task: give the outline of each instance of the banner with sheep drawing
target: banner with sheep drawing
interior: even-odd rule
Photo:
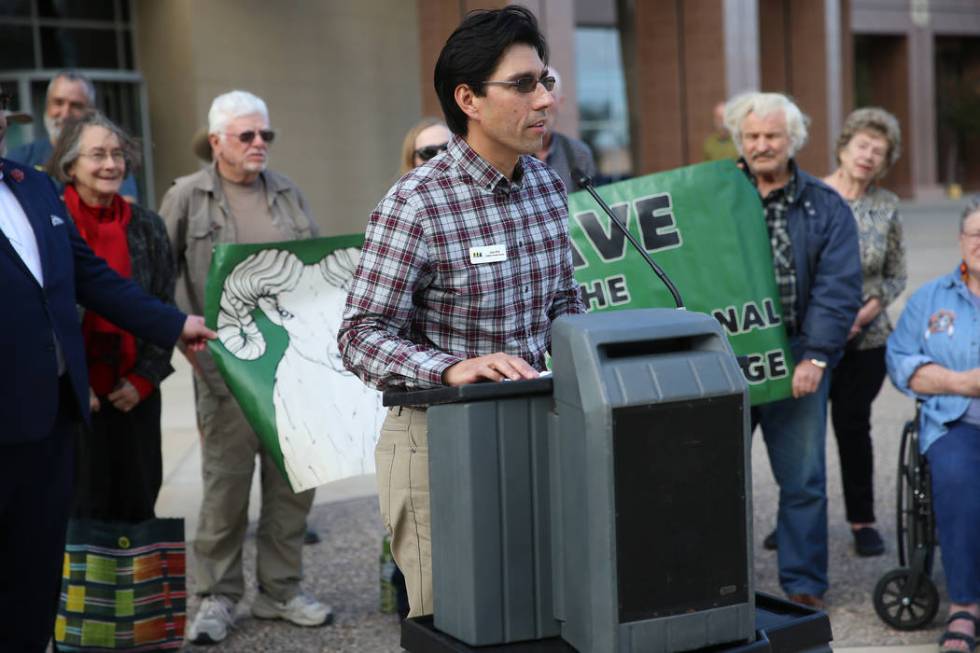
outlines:
[[[220,336],[209,345],[218,367],[249,421],[296,493],[337,479],[374,472],[374,444],[384,417],[380,393],[368,387],[343,367],[336,340],[351,279],[357,265],[363,234],[301,241],[247,245],[216,245],[207,284],[206,321]]]

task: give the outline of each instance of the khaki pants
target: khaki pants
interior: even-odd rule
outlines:
[[[260,590],[276,601],[287,601],[297,594],[302,576],[302,550],[306,519],[314,498],[313,489],[295,495],[264,448],[233,397],[213,394],[204,383],[196,382],[198,420],[202,433],[202,467],[204,490],[196,539],[193,543],[196,589],[198,595],[219,594],[238,602],[244,593],[244,579],[242,571],[242,546],[248,524],[248,504],[256,453],[261,465],[262,502],[257,533],[257,577]]]
[[[427,416],[425,411],[406,407],[396,407],[390,409],[383,425],[375,453],[379,494],[380,511],[391,540],[392,555],[404,575],[410,607],[409,618],[432,613],[432,581],[429,482],[427,436]]]

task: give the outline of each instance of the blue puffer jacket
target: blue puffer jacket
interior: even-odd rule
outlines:
[[[833,367],[842,356],[850,328],[862,303],[862,275],[857,228],[851,209],[839,194],[821,181],[797,168],[797,192],[789,210],[788,223],[793,249],[797,281],[797,314],[799,318],[799,332],[791,340],[794,357],[798,361],[815,358],[826,361]]]

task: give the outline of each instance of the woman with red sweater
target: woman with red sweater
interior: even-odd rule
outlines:
[[[154,517],[154,506],[162,481],[160,382],[173,371],[170,362],[172,352],[143,341],[89,310],[81,316],[89,371],[92,428],[79,441],[74,517],[138,523]],[[100,113],[90,113],[64,126],[48,163],[48,173],[65,185],[64,202],[86,243],[120,275],[132,279],[147,292],[168,303],[173,303],[175,268],[164,224],[158,215],[124,200],[118,191],[130,167],[136,162],[138,151],[130,137]]]

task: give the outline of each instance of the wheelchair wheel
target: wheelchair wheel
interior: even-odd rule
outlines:
[[[925,549],[925,567],[922,571],[931,575],[934,554],[935,536],[935,525],[931,502],[931,482],[925,458],[918,451],[918,411],[916,417],[905,424],[902,434],[897,482],[897,514],[896,527],[899,565],[911,568],[913,556],[919,549]]]
[[[939,607],[939,596],[935,585],[927,575],[919,574],[920,583],[914,596],[908,596],[906,588],[911,576],[911,570],[903,568],[899,568],[888,572],[879,581],[874,589],[873,600],[876,613],[887,624],[896,629],[905,631],[919,629],[931,623],[937,614]]]

